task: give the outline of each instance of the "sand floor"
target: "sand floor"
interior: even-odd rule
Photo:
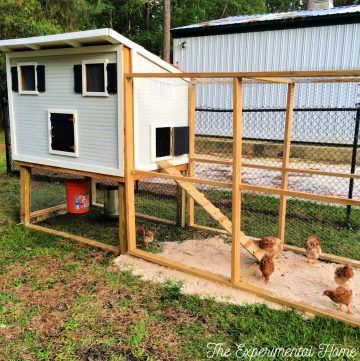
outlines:
[[[265,285],[256,266],[251,267],[255,271],[248,275],[248,282],[272,291],[280,295],[296,301],[304,301],[318,307],[326,309],[335,309],[334,304],[322,294],[325,289],[333,289],[337,286],[333,279],[334,269],[339,266],[333,263],[321,262],[314,264],[308,264],[306,257],[286,250],[275,262],[275,271],[271,277],[269,285]],[[263,303],[275,308],[280,308],[280,306],[245,292],[240,291],[157,265],[129,256],[121,256],[116,259],[116,264],[121,268],[127,265],[133,265],[135,274],[142,276],[146,280],[161,282],[169,278],[184,281],[183,293],[198,294],[202,296],[210,296],[219,300],[237,304],[256,303]],[[163,242],[163,257],[218,274],[230,277],[230,268],[231,246],[220,235],[212,238],[197,240],[187,240],[183,242]],[[360,320],[360,269],[354,269],[355,275],[349,284],[353,291],[352,311],[354,319]],[[241,256],[241,270],[246,272],[254,262],[251,256],[243,249]]]

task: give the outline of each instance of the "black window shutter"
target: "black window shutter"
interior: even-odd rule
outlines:
[[[82,65],[80,64],[76,64],[78,65],[74,65],[74,89],[75,93],[82,93]]]
[[[107,84],[108,82],[107,89],[108,93],[112,94],[116,94],[117,92],[117,64],[115,63],[108,63],[107,66]]]
[[[45,92],[46,88],[45,83],[45,66],[43,65],[39,65],[36,67],[37,75],[37,88],[39,92]]]
[[[17,68],[18,67],[15,66],[11,67],[11,72],[12,86],[12,90],[16,92],[18,92],[18,73]]]
[[[188,126],[185,126],[181,127],[175,127],[174,130],[174,156],[178,156],[189,153],[189,128]]]

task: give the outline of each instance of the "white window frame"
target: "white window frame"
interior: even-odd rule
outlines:
[[[76,110],[54,109],[47,109],[48,113],[48,140],[49,152],[50,154],[67,156],[72,157],[79,157],[78,140],[78,121],[77,112]],[[51,143],[52,139],[51,134],[51,113],[72,114],[74,118],[74,140],[75,152],[69,152],[54,150],[51,147]]]
[[[162,160],[170,160],[174,158],[173,153],[173,131],[174,125],[164,124],[159,123],[155,124],[151,124],[151,129],[150,133],[151,141],[151,162],[156,162]],[[160,157],[156,157],[156,129],[159,128],[170,128],[170,155],[168,156]]]
[[[18,82],[18,88],[19,94],[26,95],[39,95],[38,88],[37,66],[39,64],[36,62],[22,62],[17,64]],[[21,67],[23,66],[34,66],[35,82],[35,90],[23,90],[22,87],[22,78]]]
[[[101,96],[105,97],[109,96],[107,89],[108,84],[107,79],[107,69],[108,59],[91,59],[89,60],[83,60],[82,63],[82,95],[85,96]],[[103,64],[104,68],[104,92],[88,92],[87,90],[86,75],[86,65],[89,64],[99,64],[99,63]]]

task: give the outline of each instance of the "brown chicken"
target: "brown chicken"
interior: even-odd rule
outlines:
[[[338,309],[342,311],[342,305],[346,305],[348,309],[346,313],[352,314],[351,309],[350,311],[350,306],[352,299],[353,295],[353,291],[342,286],[338,286],[335,290],[325,290],[323,294],[323,295],[328,296],[331,300],[339,305]]]
[[[280,255],[284,247],[284,243],[278,238],[274,237],[264,237],[258,242],[259,248],[265,251],[266,255],[268,255],[272,257],[276,257]]]
[[[350,279],[354,276],[354,272],[352,267],[348,264],[345,265],[337,268],[336,267],[334,278],[335,281],[338,285],[345,286]]]
[[[147,248],[149,244],[153,242],[154,238],[154,233],[151,231],[141,226],[137,226],[136,228],[137,234],[141,236],[142,237],[142,241],[146,248]]]
[[[316,236],[309,236],[307,240],[305,242],[306,253],[308,258],[308,262],[311,263],[315,263],[322,253],[321,248],[320,242],[320,238]]]
[[[274,271],[275,269],[273,259],[271,256],[267,255],[265,255],[261,260],[259,266],[259,268],[264,278],[265,284],[269,283],[269,280],[271,275]]]

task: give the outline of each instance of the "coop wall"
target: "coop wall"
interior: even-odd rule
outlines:
[[[134,135],[135,157],[135,168],[145,170],[153,170],[157,169],[156,158],[154,155],[154,127],[176,127],[188,125],[188,83],[181,79],[176,79],[136,78],[134,81]],[[140,72],[144,73],[157,72],[169,72],[139,54],[133,53],[132,62],[133,72]],[[171,157],[172,163],[177,165],[187,163],[188,157],[184,154],[183,156]]]
[[[12,138],[13,159],[16,160],[65,168],[74,169],[112,175],[123,176],[123,159],[119,157],[119,149],[122,155],[122,132],[118,123],[118,99],[122,88],[118,85],[118,94],[110,94],[106,97],[86,96],[74,92],[74,74],[73,65],[81,64],[83,60],[108,60],[108,62],[117,62],[117,52],[77,54],[58,56],[49,56],[18,58],[10,60],[10,66],[15,66],[19,63],[32,61],[45,66],[46,91],[35,95],[24,95],[17,92],[12,92]],[[76,157],[49,153],[48,109],[66,110],[73,110],[77,112],[78,157]],[[121,75],[121,64],[117,63],[117,70]]]

